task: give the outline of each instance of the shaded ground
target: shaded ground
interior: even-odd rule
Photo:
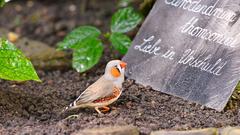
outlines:
[[[0,119],[4,133],[12,133],[17,132],[18,133],[31,132],[29,133],[44,132],[49,134],[56,133],[70,133],[76,130],[87,128],[109,125],[123,125],[132,124],[138,126],[143,133],[148,133],[152,130],[161,129],[186,129],[208,127],[219,127],[231,125],[236,126],[240,121],[240,114],[236,111],[227,110],[223,112],[217,112],[213,110],[204,108],[204,109],[199,105],[185,101],[181,99],[158,92],[152,90],[136,84],[129,80],[124,83],[124,92],[120,99],[116,103],[111,106],[115,108],[111,112],[104,115],[99,115],[93,110],[87,109],[78,111],[79,115],[80,115],[78,119],[66,120],[57,117],[59,112],[79,95],[79,93],[98,78],[103,72],[103,66],[99,70],[93,69],[92,72],[97,72],[94,75],[90,73],[80,75],[74,71],[61,72],[57,71],[47,73],[41,72],[40,73],[43,83],[28,82],[24,84],[14,84],[10,82],[1,82],[0,103]]]
[[[112,5],[117,3],[112,0],[102,0],[99,3],[98,0],[83,0],[79,1],[75,0],[58,0],[57,2],[53,0],[30,1],[22,0],[15,0],[7,4],[4,8],[0,9],[0,19],[1,17],[0,26],[4,27],[16,32],[22,36],[26,36],[32,39],[42,41],[51,45],[55,46],[57,42],[61,40],[70,30],[78,26],[83,25],[93,25],[101,28],[101,30],[106,32],[109,28],[108,25],[110,22],[110,18],[116,7]]]
[[[0,133],[5,134],[22,134],[27,133],[34,134],[38,133],[55,134],[68,134],[86,128],[99,127],[109,125],[134,125],[140,128],[142,134],[146,134],[152,130],[163,129],[185,129],[209,127],[238,126],[240,122],[240,112],[236,110],[230,110],[226,109],[222,112],[218,112],[211,109],[207,109],[193,103],[190,103],[179,98],[167,95],[153,90],[149,87],[144,87],[135,83],[131,80],[127,80],[124,84],[124,90],[123,94],[117,102],[110,107],[114,107],[111,112],[104,115],[99,115],[93,110],[89,109],[81,110],[74,112],[79,114],[79,118],[75,119],[64,119],[58,115],[61,110],[72,101],[86,88],[103,74],[106,61],[111,60],[107,52],[104,58],[95,68],[84,74],[80,74],[73,70],[59,71],[38,71],[43,83],[31,82],[22,83],[22,84],[6,81],[0,81]],[[107,30],[108,22],[111,14],[114,10],[114,2],[111,0],[102,0],[95,5],[91,0],[83,14],[80,8],[82,1],[68,1],[60,0],[57,4],[50,0],[46,1],[30,3],[26,1],[19,1],[9,4],[0,11],[0,25],[23,35],[55,46],[56,42],[62,39],[63,36],[74,27],[83,24],[91,24],[100,26],[103,31]],[[77,5],[73,14],[69,10],[74,9],[73,4]],[[21,6],[23,10],[19,10]]]

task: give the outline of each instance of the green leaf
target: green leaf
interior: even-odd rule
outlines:
[[[0,38],[0,78],[8,80],[23,81],[30,80],[41,81],[38,76],[31,62],[25,57],[21,51],[16,48],[13,44],[6,40]]]
[[[78,42],[78,44],[74,50],[73,53],[73,59],[72,64],[73,68],[74,68],[79,72],[84,72],[91,68],[96,64],[98,63],[102,55],[103,50],[103,46],[100,40],[92,37],[89,37],[80,42]]]
[[[0,7],[3,7],[5,4],[5,0],[0,0]]]
[[[100,30],[97,29],[97,28],[90,26],[81,26],[75,29],[66,36],[63,41],[58,43],[58,48],[59,50],[68,49],[73,49],[76,43],[80,42],[85,39],[91,37],[95,37],[95,38],[99,37],[100,33],[101,34]]]
[[[116,32],[120,33],[124,33],[129,31],[136,27],[141,21],[143,17],[137,12],[136,13],[132,7],[126,7],[128,8],[124,8],[117,11],[113,16],[111,22],[111,32],[116,33]]]
[[[119,33],[112,33],[110,37],[110,40],[114,48],[120,52],[122,54],[126,54],[128,50],[128,49],[131,45],[131,39],[126,35]]]

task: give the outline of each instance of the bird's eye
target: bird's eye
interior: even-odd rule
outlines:
[[[120,73],[120,70],[117,65],[115,66],[114,66]]]

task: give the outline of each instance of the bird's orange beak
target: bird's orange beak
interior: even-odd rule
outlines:
[[[120,67],[122,68],[126,68],[127,64],[128,63],[126,63],[122,61],[121,60]]]

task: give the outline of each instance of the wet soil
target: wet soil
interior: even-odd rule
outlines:
[[[212,127],[239,126],[240,120],[240,114],[239,107],[233,110],[229,109],[219,112],[201,106],[170,95],[165,94],[137,84],[132,80],[127,79],[124,84],[124,91],[119,100],[110,106],[113,109],[108,113],[101,115],[97,114],[93,109],[86,109],[76,110],[67,114],[59,115],[63,108],[73,101],[82,91],[95,81],[103,74],[105,64],[112,58],[106,48],[104,57],[98,65],[86,73],[80,74],[73,70],[69,69],[58,71],[37,71],[43,83],[31,82],[19,83],[1,80],[0,83],[0,134],[69,134],[87,128],[117,125],[133,125],[138,127],[142,134],[149,134],[152,130],[163,129],[186,129]],[[62,0],[57,1],[49,0],[31,2],[20,0],[8,4],[2,9],[0,9],[0,25],[18,33],[22,36],[26,36],[49,44],[54,47],[59,40],[74,27],[84,24],[91,24],[99,27],[104,31],[108,30],[109,19],[115,7],[113,6],[117,2],[110,0],[102,0],[96,4],[96,0],[90,0],[84,10],[80,8],[85,1],[70,0],[66,1]],[[72,114],[79,114],[78,118],[65,119],[66,116]]]

